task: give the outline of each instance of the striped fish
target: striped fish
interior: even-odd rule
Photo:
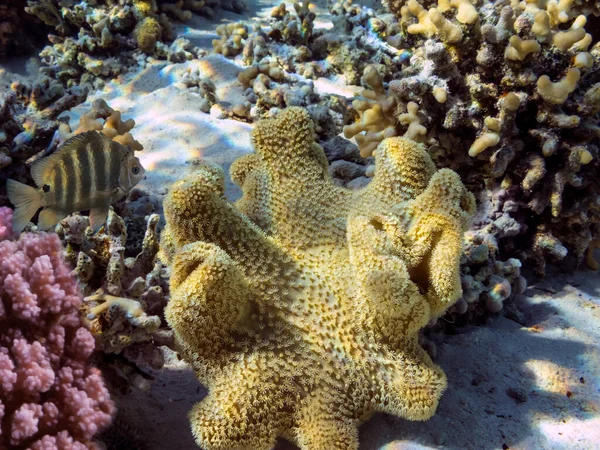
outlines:
[[[9,199],[15,207],[13,218],[13,230],[17,233],[22,231],[40,207],[44,208],[39,215],[38,228],[45,230],[50,229],[66,216],[77,211],[90,210],[90,224],[94,232],[98,231],[105,222],[110,205],[126,195],[142,178],[145,171],[131,149],[109,139],[102,134],[95,131],[75,135],[53,154],[34,163],[31,168],[31,175],[38,189],[10,179],[7,182],[7,192]]]

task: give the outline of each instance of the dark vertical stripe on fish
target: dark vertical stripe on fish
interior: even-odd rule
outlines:
[[[57,163],[55,167],[51,174],[51,180],[47,180],[52,183],[53,192],[54,196],[54,202],[56,205],[60,205],[64,204],[64,193],[66,189],[64,185],[64,179],[62,167],[62,163]]]
[[[89,204],[90,202],[91,184],[89,176],[93,162],[93,158],[91,146],[89,143],[85,148],[78,152],[78,158],[79,162],[77,170],[80,184],[80,188],[78,194],[77,204],[79,205],[83,203]]]
[[[94,148],[93,144],[89,143],[86,148],[88,154],[88,158],[89,164],[88,169],[89,179],[87,179],[89,186],[89,196],[90,209],[94,203],[90,200],[96,198],[97,186],[97,177],[98,175],[96,151]]]
[[[110,188],[113,189],[118,186],[118,181],[120,173],[120,170],[122,162],[122,155],[117,146],[111,146],[110,151],[110,172],[109,170],[110,176]]]
[[[99,191],[106,191],[107,182],[106,181],[108,178],[106,172],[106,152],[104,147],[94,150],[94,169],[96,176],[96,183],[95,187],[96,191],[95,193]]]
[[[66,186],[65,193],[64,211],[69,213],[74,211],[75,202],[76,198],[76,191],[79,187],[74,163],[72,154],[67,154],[63,160],[64,169],[66,181],[65,182]]]
[[[81,189],[83,182],[81,177],[82,173],[80,161],[80,155],[81,151],[78,147],[74,152],[71,153],[71,158],[74,172],[73,181],[70,186],[74,193],[73,208],[75,210],[79,209]]]

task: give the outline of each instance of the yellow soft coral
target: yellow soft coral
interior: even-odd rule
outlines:
[[[414,420],[431,418],[446,384],[445,376],[418,344],[417,331],[453,304],[461,295],[458,269],[463,233],[474,210],[474,197],[466,191],[457,174],[445,168],[437,172],[428,154],[418,143],[398,136],[384,140],[379,147],[374,178],[366,188],[355,192],[335,185],[328,173],[326,156],[315,140],[313,125],[306,110],[291,107],[272,119],[259,122],[252,135],[256,154],[245,156],[232,165],[232,178],[241,185],[245,195],[234,205],[224,200],[224,176],[220,168],[202,164],[194,177],[174,184],[165,203],[166,224],[162,257],[172,264],[171,299],[164,313],[175,334],[184,357],[192,364],[201,382],[209,388],[209,395],[189,413],[196,442],[206,450],[271,449],[280,435],[307,450],[358,449],[358,425],[377,410]]]

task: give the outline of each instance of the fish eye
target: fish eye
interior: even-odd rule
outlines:
[[[132,173],[135,175],[139,174],[140,170],[139,167],[135,166],[132,169]]]

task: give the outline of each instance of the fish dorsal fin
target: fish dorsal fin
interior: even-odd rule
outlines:
[[[66,141],[58,150],[51,155],[34,162],[31,167],[31,176],[38,187],[42,188],[48,178],[49,174],[53,169],[57,161],[65,154],[73,151],[78,148],[81,144],[85,143],[86,144],[91,143],[97,146],[102,146],[103,140],[108,138],[96,131],[89,131],[74,136]]]

